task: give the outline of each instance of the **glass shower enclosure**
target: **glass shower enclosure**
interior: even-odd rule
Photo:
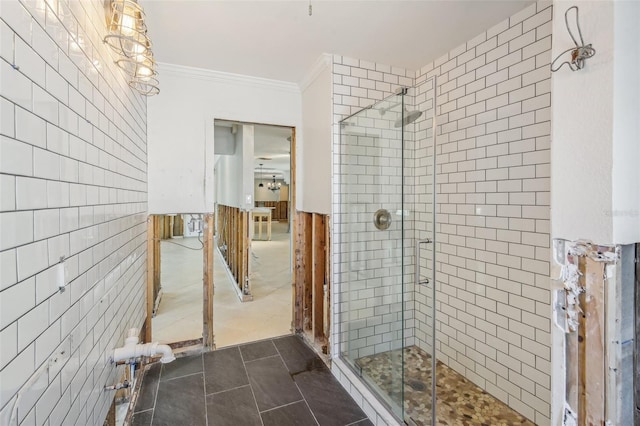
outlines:
[[[435,102],[433,78],[413,88],[403,88],[393,95],[342,120],[340,124],[340,177],[339,224],[343,248],[340,254],[341,281],[340,300],[340,356],[399,420],[417,424],[432,424],[435,417],[433,410],[435,384],[433,374],[435,361],[434,328],[434,225],[433,138]]]

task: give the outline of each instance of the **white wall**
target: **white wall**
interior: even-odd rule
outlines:
[[[145,317],[147,176],[146,137],[146,99],[133,93],[102,40],[106,32],[103,1],[18,2],[0,1],[0,100],[1,110],[0,139],[0,390],[0,424],[7,426],[20,389],[22,395],[17,406],[17,421],[25,425],[102,425],[115,394],[103,391],[104,386],[116,383],[124,369],[108,361],[114,348],[122,345],[128,328],[141,326]],[[67,290],[59,294],[55,280],[55,265],[65,256]],[[75,48],[72,39],[82,40],[83,49]]]
[[[638,2],[591,2],[583,1],[579,3],[581,30],[586,43],[591,43],[598,53],[587,61],[584,69],[574,72],[564,68],[552,75],[553,124],[552,129],[552,237],[570,240],[587,239],[602,244],[622,244],[640,241],[640,174],[638,166],[640,159],[638,144],[639,84],[637,76],[639,48],[636,30],[638,23]],[[564,12],[575,3],[556,0],[555,6],[553,58],[571,46],[572,42],[564,24]]]
[[[614,4],[614,80],[613,153],[612,196],[613,240],[621,245],[640,241],[640,77],[640,37],[637,32],[640,25],[640,1],[619,1]]]
[[[297,167],[298,172],[302,172],[305,177],[300,184],[301,192],[307,194],[300,206],[302,211],[330,214],[331,210],[331,150],[332,136],[331,132],[332,108],[332,82],[331,63],[329,55],[322,55],[312,71],[309,81],[303,86],[302,95],[303,131],[305,138],[302,162]]]
[[[234,136],[235,142],[235,151],[233,155],[221,155],[216,163],[215,184],[216,190],[215,199],[217,203],[232,207],[242,208],[246,208],[245,197],[246,192],[245,183],[245,175],[248,168],[251,172],[250,183],[253,184],[253,126],[238,126],[238,130]],[[247,155],[250,157],[249,163],[245,165]],[[250,193],[253,200],[253,187]]]
[[[161,94],[149,100],[148,128],[149,152],[149,213],[208,212],[213,211],[213,119],[222,119],[290,126],[300,129],[302,121],[300,90],[295,84],[161,63],[159,70],[162,77]],[[303,145],[302,135],[298,131],[297,144]],[[298,200],[302,201],[303,195],[298,187]]]

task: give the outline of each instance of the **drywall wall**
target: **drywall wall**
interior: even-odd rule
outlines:
[[[331,147],[332,137],[331,133],[332,107],[331,93],[332,87],[332,79],[330,55],[322,55],[313,69],[310,78],[302,90],[302,106],[303,124],[302,131],[304,135],[305,143],[302,149],[302,161],[297,165],[297,170],[303,177],[299,184],[303,193],[307,195],[300,204],[300,209],[307,212],[314,212],[324,214],[331,214]]]
[[[234,143],[235,149],[233,155],[221,155],[218,160],[215,166],[215,185],[216,189],[215,194],[215,202],[221,204],[242,209],[249,209],[253,207],[254,192],[253,183],[253,170],[254,126],[250,125],[238,125],[236,133],[234,135],[235,142]]]
[[[570,240],[586,239],[602,244],[625,244],[640,241],[640,198],[638,187],[640,180],[639,162],[638,99],[640,95],[637,73],[639,46],[637,42],[638,2],[580,2],[580,23],[584,40],[596,49],[596,55],[587,61],[584,69],[572,73],[566,67],[552,75],[553,126],[552,131],[552,237]],[[575,3],[557,0],[555,6],[553,58],[573,45],[564,22],[564,12]]]
[[[640,22],[640,1],[621,1],[614,3],[614,66],[613,143],[612,199],[613,241],[617,244],[628,244],[640,241],[640,119],[640,79],[638,75],[640,68],[640,47],[638,29]]]
[[[109,360],[113,349],[122,345],[129,327],[142,327],[145,315],[147,178],[146,137],[146,99],[132,92],[103,40],[105,33],[103,1],[41,2],[1,1],[0,6],[0,100],[2,120],[0,126],[0,325],[0,425],[102,425],[115,395],[102,389],[121,379],[124,366],[116,368]],[[56,266],[63,255],[67,286],[59,293],[56,282]]]
[[[214,131],[213,120],[218,119],[255,123],[283,125],[300,128],[302,123],[300,91],[297,85],[289,83],[160,63],[159,71],[162,76],[161,94],[149,100],[148,110],[149,170],[149,213],[208,212],[213,210]],[[298,144],[303,144],[302,135],[298,134],[296,140]],[[298,191],[299,201],[305,196]]]

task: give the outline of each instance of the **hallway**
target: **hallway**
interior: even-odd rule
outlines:
[[[373,425],[317,355],[298,336],[288,336],[177,359],[169,364],[153,363],[146,372],[131,422],[133,426],[213,425],[230,426],[263,426],[312,425],[361,426]]]

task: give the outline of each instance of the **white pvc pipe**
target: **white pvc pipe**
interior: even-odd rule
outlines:
[[[138,330],[134,328],[129,330],[124,347],[114,349],[113,362],[117,362],[142,356],[150,357],[160,354],[162,355],[161,362],[166,363],[172,362],[175,358],[171,348],[167,345],[158,344],[158,342],[142,344],[138,344]]]

